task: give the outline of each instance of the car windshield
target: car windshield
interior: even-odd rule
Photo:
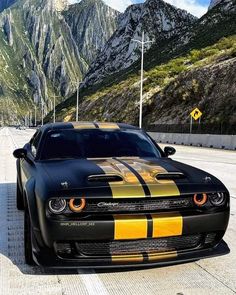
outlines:
[[[97,158],[120,157],[153,157],[158,158],[161,156],[159,150],[148,136],[144,132],[137,130],[106,130],[97,129],[93,130],[73,130],[51,131],[47,134],[40,158],[44,160],[53,159],[76,158]]]

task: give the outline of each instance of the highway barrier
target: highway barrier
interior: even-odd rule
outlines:
[[[201,134],[189,134],[171,133],[167,133],[149,132],[149,134],[153,139],[159,143],[172,144],[203,147],[214,148],[222,149],[235,150],[236,150],[236,135],[223,135]]]

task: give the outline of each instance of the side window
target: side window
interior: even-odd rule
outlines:
[[[39,143],[41,136],[41,132],[37,132],[39,133],[36,133],[34,137],[32,138],[31,145],[31,151],[34,157],[36,157],[37,152]]]

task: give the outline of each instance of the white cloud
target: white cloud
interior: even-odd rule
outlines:
[[[189,12],[194,15],[199,17],[206,13],[208,8],[208,5],[203,5],[199,4],[197,0],[163,0],[179,8],[187,10]],[[138,1],[136,0],[104,0],[105,3],[111,7],[121,12],[122,12],[130,5]],[[71,3],[81,2],[79,0],[69,0],[70,4]]]
[[[130,5],[134,3],[130,0],[105,0],[104,2],[111,7],[121,12],[122,12]]]
[[[124,11],[129,5],[133,4],[133,1],[129,0],[104,0],[105,3],[111,7],[121,12],[125,12]],[[81,2],[78,0],[69,0],[69,4],[70,2],[71,4]]]
[[[205,6],[198,3],[197,2],[196,0],[164,0],[167,2],[179,8],[184,9],[191,13],[192,14],[199,17],[206,13],[208,8],[208,7],[206,4]]]

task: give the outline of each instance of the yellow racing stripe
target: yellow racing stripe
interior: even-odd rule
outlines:
[[[153,253],[147,253],[148,261],[151,262],[166,261],[164,260],[174,259],[178,257],[177,251],[173,251],[169,252]],[[113,263],[124,262],[144,262],[144,258],[145,259],[143,254],[134,254],[132,255],[112,255],[112,261]]]
[[[153,232],[152,237],[155,238],[178,236],[182,235],[183,229],[183,219],[182,215],[178,213],[174,213],[170,214],[166,213],[167,214],[153,214],[151,215],[153,220]]]
[[[141,184],[135,174],[130,171],[127,167],[122,164],[117,162],[117,161],[110,159],[106,160],[94,160],[95,163],[108,175],[120,175],[124,180],[125,181],[117,182],[110,182],[109,185],[111,189],[112,193],[112,197],[115,199],[130,198],[145,198],[145,193]]]
[[[93,123],[87,122],[73,122],[72,124],[75,130],[76,129],[96,129],[96,127]]]
[[[152,262],[157,261],[166,260],[170,259],[177,258],[178,254],[177,256],[177,251],[173,251],[171,252],[155,253],[148,254],[148,260]]]
[[[144,215],[114,215],[114,240],[125,240],[142,239],[146,239],[147,237],[148,228],[148,224],[146,216]]]
[[[141,254],[138,254],[134,255],[112,255],[112,261],[113,263],[124,262],[143,262],[143,255]]]
[[[140,239],[144,239],[148,238],[149,223],[146,215],[114,215],[114,240],[125,240]],[[176,212],[177,213],[151,214],[152,220],[152,238],[160,238],[167,237],[178,236],[182,235],[183,229],[183,218],[181,214]]]
[[[171,180],[157,180],[155,176],[159,173],[169,173],[163,167],[144,160],[138,159],[135,160],[126,160],[125,162],[135,170],[142,178],[146,184],[150,192],[152,198],[153,197],[163,197],[176,196],[180,196],[180,192],[175,182]]]
[[[120,129],[119,125],[115,123],[97,123],[98,127],[101,129]]]

